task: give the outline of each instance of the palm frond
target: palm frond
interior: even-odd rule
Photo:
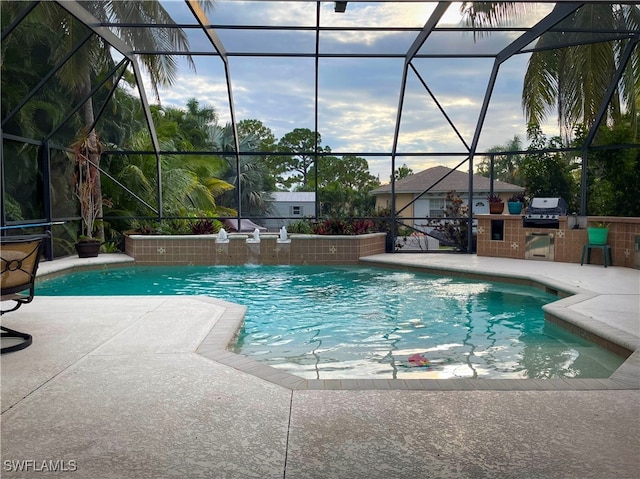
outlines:
[[[524,79],[522,97],[522,105],[527,123],[542,124],[548,115],[554,112],[555,105],[558,97],[557,68],[558,59],[555,52],[550,50],[541,50],[533,53],[530,57]]]
[[[221,195],[225,192],[235,189],[233,185],[221,179],[217,178],[210,178],[203,182],[204,186],[208,189],[213,197],[217,197]]]
[[[486,28],[504,26],[510,25],[529,11],[529,5],[516,2],[466,1],[461,3],[460,8],[460,12],[463,18],[462,21],[464,25],[473,28]],[[482,38],[490,33],[488,32],[478,32],[474,31],[474,39]]]

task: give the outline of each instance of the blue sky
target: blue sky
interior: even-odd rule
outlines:
[[[319,128],[323,144],[336,152],[364,151],[386,152],[391,150],[403,68],[403,59],[324,58],[319,60]],[[279,138],[295,128],[314,128],[314,58],[230,57],[229,64],[237,120],[258,118]],[[493,60],[489,59],[448,59],[415,59],[413,64],[456,126],[467,144],[471,144]],[[398,146],[400,152],[462,152],[466,149],[414,73],[409,71]],[[505,143],[517,134],[525,140],[525,121],[520,104],[521,88],[529,55],[518,55],[502,65],[479,146],[480,151]],[[223,65],[219,57],[195,57],[196,73],[183,64],[176,84],[160,93],[161,104],[182,107],[194,96],[203,106],[214,106],[223,124],[230,119]],[[332,1],[321,5],[321,26],[369,26],[422,27],[435,7],[435,2],[410,2],[382,3],[350,2],[345,13],[334,13]],[[315,2],[228,1],[217,0],[215,10],[207,14],[212,24],[286,25],[315,26]],[[222,31],[218,35],[228,51],[241,52],[274,51],[314,52],[314,32],[295,32],[242,30]],[[320,52],[361,53],[405,53],[415,37],[413,32],[387,33],[326,32],[320,38]],[[519,33],[499,33],[474,41],[471,33],[433,33],[423,47],[423,51],[442,53],[473,52],[497,53]],[[454,166],[464,157],[397,157],[397,166],[406,163],[415,171],[438,165]],[[368,157],[370,171],[385,182],[391,174],[389,157]],[[193,18],[183,1],[163,1],[177,22],[194,23]],[[530,26],[550,10],[549,4],[532,5],[527,15],[518,21],[518,25]],[[211,45],[200,31],[190,30],[189,35],[191,50],[212,51]],[[460,20],[458,4],[452,4],[439,25],[458,25]],[[558,134],[552,118],[544,132]]]

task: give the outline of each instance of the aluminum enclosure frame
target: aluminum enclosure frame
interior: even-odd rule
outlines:
[[[500,66],[515,55],[536,51],[529,45],[545,33],[559,31],[557,25],[587,3],[618,4],[635,4],[635,2],[575,2],[571,1],[545,2],[555,5],[552,11],[530,28],[469,28],[438,28],[438,22],[454,1],[433,1],[435,9],[422,28],[384,28],[322,27],[320,20],[320,5],[335,2],[327,0],[289,0],[316,4],[316,20],[314,26],[226,25],[214,24],[196,0],[184,0],[194,17],[194,23],[174,25],[170,27],[202,30],[214,48],[214,52],[196,51],[136,51],[112,31],[112,27],[152,28],[154,24],[118,24],[102,23],[86,10],[80,1],[66,0],[54,2],[73,16],[120,53],[133,70],[153,148],[151,152],[156,158],[158,183],[157,192],[158,207],[157,212],[158,220],[163,220],[161,169],[161,151],[143,81],[143,76],[138,61],[139,55],[185,55],[217,57],[223,64],[228,97],[228,106],[234,138],[236,169],[240,169],[241,155],[257,153],[241,151],[237,129],[236,110],[232,85],[233,75],[228,61],[230,57],[282,57],[313,58],[315,62],[314,81],[314,124],[316,140],[318,136],[318,83],[320,58],[402,58],[404,63],[398,99],[391,151],[386,153],[358,152],[331,152],[336,156],[351,154],[361,156],[390,156],[391,200],[391,219],[394,224],[400,211],[396,211],[394,172],[396,168],[396,159],[401,156],[462,156],[466,158],[455,169],[468,162],[469,170],[468,192],[473,191],[473,166],[475,157],[490,155],[478,151],[478,143],[494,90]],[[493,58],[494,62],[471,143],[467,145],[454,124],[433,94],[413,63],[416,58]],[[427,152],[415,153],[398,152],[398,144],[407,80],[410,69],[417,77],[427,93],[431,96],[449,124],[461,139],[466,151],[442,153]],[[322,31],[359,31],[415,31],[415,40],[404,54],[376,54],[320,53],[319,36]],[[226,29],[244,29],[257,30],[304,30],[315,32],[315,53],[277,52],[264,51],[248,53],[231,51],[225,46],[217,32]],[[420,53],[420,49],[432,32],[441,31],[471,31],[475,34],[492,31],[512,31],[521,33],[515,40],[496,54],[474,53],[455,55]],[[584,216],[586,209],[586,174],[589,151],[597,129],[605,116],[608,105],[633,52],[640,42],[640,31],[606,31],[609,40],[627,41],[625,52],[615,76],[611,82],[605,98],[599,109],[597,119],[588,133],[587,140],[581,149],[582,163],[580,214]],[[88,35],[35,87],[7,117],[2,119],[3,126],[86,41],[92,34]],[[2,34],[3,40],[40,3],[32,1]],[[236,193],[238,219],[243,219],[240,200],[241,190],[239,184]],[[0,169],[0,194],[5,195],[3,165]],[[315,150],[308,153],[314,157],[317,172],[317,160],[323,155],[317,151],[317,140]],[[1,228],[6,229],[4,203],[1,208]],[[48,138],[30,140],[41,141],[41,146],[48,149]],[[473,205],[469,204],[469,222],[473,215]],[[468,245],[472,243],[472,231],[469,227]],[[51,223],[55,219],[49,214],[45,221]],[[366,0],[352,0],[344,4],[364,2]],[[102,111],[95,117],[98,123]],[[378,4],[391,0],[377,0]],[[0,150],[0,161],[4,156]],[[171,152],[178,155],[185,152]]]

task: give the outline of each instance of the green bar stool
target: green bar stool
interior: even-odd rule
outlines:
[[[608,265],[612,265],[612,250],[610,245],[606,244],[585,244],[583,246],[581,258],[581,267],[584,263],[585,255],[586,253],[587,264],[590,264],[591,254],[591,249],[601,249],[603,254],[603,261],[605,269]]]

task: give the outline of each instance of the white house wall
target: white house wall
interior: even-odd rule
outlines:
[[[283,226],[287,226],[292,222],[308,217],[313,217],[315,214],[315,203],[311,202],[282,202],[274,201],[272,204],[272,210],[271,215],[275,217],[295,217],[292,219],[268,219],[264,220],[264,224],[268,229],[273,231],[278,230]],[[293,214],[294,208],[299,208],[299,214]]]

